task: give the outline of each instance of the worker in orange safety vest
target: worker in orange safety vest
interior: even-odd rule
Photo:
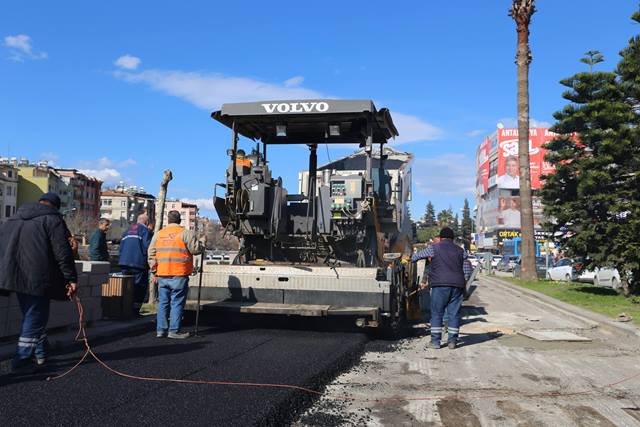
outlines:
[[[246,154],[244,150],[240,149],[239,149],[236,154],[236,166],[239,170],[242,168],[248,168],[250,169],[252,165],[252,162],[250,158],[246,157]]]
[[[187,300],[189,277],[193,271],[193,256],[202,253],[203,245],[197,238],[195,233],[181,226],[181,217],[178,211],[173,210],[168,213],[168,225],[155,234],[151,242],[148,252],[148,260],[150,268],[158,282],[157,337],[167,337],[175,339],[189,338],[189,333],[180,331],[183,310]]]

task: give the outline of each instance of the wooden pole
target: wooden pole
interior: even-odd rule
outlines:
[[[171,170],[167,169],[164,172],[157,199],[157,208],[155,214],[154,235],[162,228],[163,224],[164,211],[168,184],[173,178]],[[155,305],[157,300],[157,289],[154,282],[154,278],[150,276],[149,287],[149,302]]]

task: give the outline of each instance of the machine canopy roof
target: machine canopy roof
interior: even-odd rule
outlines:
[[[241,135],[254,140],[260,140],[268,144],[309,144],[332,143],[358,143],[361,147],[366,144],[368,123],[370,123],[374,144],[386,143],[388,139],[397,136],[398,132],[393,123],[389,110],[385,108],[377,110],[371,100],[302,100],[270,101],[224,104],[220,110],[212,113],[212,118],[230,128],[235,124],[236,131]]]

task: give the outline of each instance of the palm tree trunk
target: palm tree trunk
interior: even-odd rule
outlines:
[[[157,199],[157,206],[154,227],[154,234],[156,234],[162,229],[163,225],[164,214],[167,190],[169,182],[173,179],[171,170],[165,170],[163,174],[163,178],[161,182],[160,189]],[[149,276],[149,303],[155,305],[157,298],[157,287],[151,274]]]
[[[517,86],[518,92],[517,99],[518,115],[520,186],[522,249],[521,277],[526,280],[537,280],[535,256],[535,247],[532,200],[531,181],[529,151],[529,65],[531,61],[531,52],[529,46],[529,26],[531,17],[535,11],[534,0],[513,0],[511,15],[516,22],[517,34],[517,52],[516,56],[517,72]]]

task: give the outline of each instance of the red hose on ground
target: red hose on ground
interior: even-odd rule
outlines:
[[[202,380],[193,380],[137,376],[121,372],[109,366],[94,353],[89,343],[84,325],[84,310],[78,294],[75,298],[79,316],[79,329],[75,340],[82,340],[86,350],[80,360],[72,367],[64,373],[47,378],[47,382],[63,378],[79,367],[86,359],[90,355],[106,370],[121,377],[133,380],[144,381],[178,383],[183,384],[216,385],[262,388],[288,389],[318,396],[323,396],[323,392],[304,387],[294,385],[228,381]],[[438,396],[410,397],[404,396],[385,398],[361,398],[353,396],[324,396],[328,399],[342,401],[384,403],[395,403],[405,401],[428,401],[448,399],[453,396]],[[585,390],[576,392],[566,392],[554,391],[532,394],[519,394],[518,398],[549,398],[566,397],[591,394],[594,390]],[[499,394],[472,396],[465,396],[465,399],[489,399],[514,397],[514,393],[506,390],[504,394]],[[640,372],[632,376],[604,385],[600,389],[610,388],[639,377]]]

